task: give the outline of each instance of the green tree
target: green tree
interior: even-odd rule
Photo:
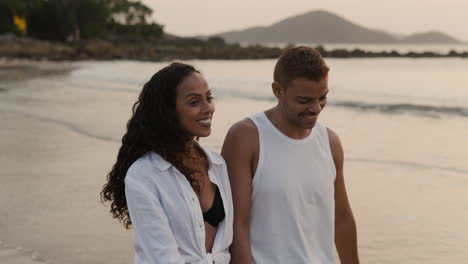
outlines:
[[[45,0],[2,0],[0,4],[0,5],[5,7],[10,10],[13,14],[21,16],[25,16],[32,10],[36,8],[42,4]]]
[[[15,27],[13,23],[13,13],[11,9],[3,3],[0,3],[0,33],[14,32],[15,31]]]
[[[109,29],[114,35],[129,38],[158,38],[162,36],[163,32],[163,26],[153,22],[149,24],[148,19],[153,13],[152,9],[143,4],[139,1],[117,0],[104,0],[111,13],[109,19]]]
[[[65,41],[69,35],[73,35],[76,28],[76,19],[73,8],[69,4],[67,0],[51,0],[49,1],[42,1],[38,7],[30,11],[27,17],[28,31],[29,35],[40,39],[57,40]]]
[[[15,14],[26,18],[28,26],[28,35],[38,38],[52,40],[58,40],[63,41],[73,37],[73,39],[82,38],[90,39],[93,38],[104,38],[110,35],[117,37],[133,38],[160,37],[163,32],[163,27],[155,23],[149,23],[148,20],[152,13],[151,9],[139,1],[123,0],[1,0],[0,7],[0,32],[12,32],[15,28],[11,19]]]
[[[76,3],[75,10],[76,10],[75,15],[76,30],[78,30],[82,38],[104,38],[107,34],[107,30],[108,18],[110,14],[109,10],[102,2],[94,0],[80,0],[79,3]]]
[[[119,0],[103,0],[105,5],[109,8],[111,14],[110,21],[116,23],[126,25],[147,24],[147,18],[154,12],[150,8],[143,4],[139,1]]]
[[[41,0],[1,0],[0,5],[0,33],[5,33],[10,32],[15,33],[19,33],[15,26],[13,22],[13,16],[26,17],[29,12],[35,8],[40,4]]]

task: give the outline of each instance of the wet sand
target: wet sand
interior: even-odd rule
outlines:
[[[4,212],[0,218],[0,238],[14,248],[21,247],[24,252],[21,257],[33,250],[39,259],[46,260],[51,263],[105,263],[109,260],[114,263],[130,263],[132,254],[132,233],[123,229],[118,223],[110,218],[105,207],[99,202],[99,193],[107,171],[114,158],[117,144],[94,139],[80,135],[63,126],[15,114],[0,112],[0,120],[4,126],[0,132],[0,145],[3,150],[0,158],[1,174],[0,201]],[[10,263],[2,261],[0,256],[0,263]]]

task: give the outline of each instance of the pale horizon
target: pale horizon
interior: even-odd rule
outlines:
[[[152,8],[154,21],[164,25],[165,32],[181,36],[187,36],[210,35],[227,31],[244,29],[256,26],[268,26],[286,18],[316,10],[324,10],[335,14],[358,25],[371,29],[381,30],[394,34],[406,35],[432,31],[437,31],[445,33],[463,42],[468,42],[468,20],[465,14],[468,9],[468,1],[460,0],[449,0],[443,1],[429,0],[423,1],[410,0],[380,1],[363,0],[359,1],[353,0],[345,2],[337,0],[320,1],[293,0],[288,2],[275,0],[259,0],[241,4],[237,1],[223,0],[205,0],[201,2],[188,0],[181,0],[176,2],[167,0],[158,1],[154,0],[143,0],[143,2]],[[265,10],[261,15],[258,10]]]

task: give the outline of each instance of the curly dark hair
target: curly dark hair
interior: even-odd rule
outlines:
[[[122,145],[119,150],[116,162],[107,176],[107,182],[100,193],[102,202],[111,202],[110,211],[112,215],[124,224],[125,228],[129,229],[132,224],[128,210],[125,194],[125,185],[124,180],[129,167],[139,158],[149,151],[154,151],[177,168],[187,179],[195,190],[199,192],[199,185],[193,177],[197,170],[184,166],[183,159],[187,157],[186,144],[191,139],[181,128],[176,111],[176,105],[177,87],[185,78],[194,73],[200,73],[193,66],[181,63],[173,63],[155,73],[152,77],[144,86],[137,101],[132,108],[132,116],[127,124],[127,131],[122,138]]]

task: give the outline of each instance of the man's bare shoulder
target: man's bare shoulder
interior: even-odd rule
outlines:
[[[332,128],[327,127],[328,137],[329,137],[330,145],[342,144],[341,143],[339,137],[336,132],[331,129]]]
[[[336,132],[335,132],[331,129],[327,127],[327,129],[329,140],[331,152],[336,165],[339,166],[343,163],[344,156],[343,149],[340,139]]]
[[[258,134],[258,130],[256,126],[251,119],[247,118],[244,119],[239,121],[232,125],[230,129],[229,130],[228,135],[235,136],[243,136],[241,137],[248,136],[256,135]]]
[[[222,155],[225,156],[231,153],[244,153],[244,154],[252,152],[258,147],[258,129],[251,119],[246,118],[237,122],[231,126],[225,138],[222,150]]]

